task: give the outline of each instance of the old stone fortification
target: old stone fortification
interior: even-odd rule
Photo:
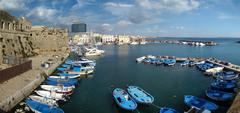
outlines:
[[[25,58],[47,52],[60,52],[58,51],[64,52],[68,51],[68,33],[67,29],[54,28],[50,28],[43,26],[32,26],[31,22],[24,17],[18,18],[12,16],[8,13],[6,11],[0,10],[0,62],[0,66],[2,63],[13,64],[14,64],[14,60],[22,58]]]

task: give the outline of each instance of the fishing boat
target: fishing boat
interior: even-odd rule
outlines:
[[[185,61],[180,64],[181,66],[185,66],[189,65],[189,60],[187,60]]]
[[[143,56],[136,59],[137,64],[138,63],[140,63],[147,57]]]
[[[215,82],[211,83],[211,88],[218,90],[227,91],[229,91],[236,87],[236,83],[223,81],[213,81]]]
[[[121,106],[121,108],[126,110],[130,110],[132,111],[136,109],[137,107],[137,103],[129,96],[127,92],[122,89],[118,88],[115,88],[113,91],[113,95],[114,99],[120,108]]]
[[[139,43],[135,41],[134,41],[129,44],[133,45],[137,45]]]
[[[64,94],[69,95],[73,93],[73,89],[75,88],[71,87],[66,87],[62,85],[57,86],[51,85],[40,85],[41,88],[48,91],[55,91],[55,92]]]
[[[142,89],[136,86],[128,86],[127,89],[127,91],[132,98],[138,103],[145,104],[152,104],[154,100],[154,97],[152,96],[148,93]]]
[[[209,75],[213,75],[222,71],[223,71],[224,67],[215,67],[205,70],[205,73],[203,74]]]
[[[34,101],[41,102],[39,103],[47,104],[51,106],[58,106],[57,101],[52,99],[47,98],[35,95],[30,95],[29,98]]]
[[[82,67],[74,67],[69,70],[64,71],[69,74],[75,74],[86,75],[91,74],[95,71],[91,69],[92,70],[84,69],[80,68]]]
[[[65,72],[64,71],[68,69],[65,67],[59,67],[61,68],[57,68],[57,71]]]
[[[48,98],[57,100],[61,100],[66,101],[65,96],[64,94],[53,92],[55,91],[49,91],[39,90],[34,91],[40,96]]]
[[[238,74],[235,73],[231,71],[225,71],[227,72],[222,72],[216,73],[214,77],[221,78],[219,79],[226,80],[233,80],[238,78]]]
[[[190,107],[194,107],[198,109],[203,109],[214,110],[218,109],[218,106],[215,104],[204,99],[189,95],[185,95],[184,98],[184,100],[185,104],[189,106]]]
[[[175,109],[169,108],[163,107],[165,108],[160,108],[160,109],[159,113],[178,113]]]
[[[75,84],[67,82],[63,82],[53,81],[46,80],[45,83],[48,85],[52,85],[56,86],[63,85],[65,87],[75,87]]]
[[[67,83],[75,85],[77,85],[78,81],[77,79],[71,78],[56,78],[56,76],[51,77],[50,75],[47,79],[49,81],[51,81],[61,83]]]
[[[62,64],[61,67],[66,68],[68,68],[72,65],[66,64]]]
[[[57,107],[51,106],[47,104],[45,104],[35,101],[28,99],[24,102],[26,102],[26,104],[33,112],[38,113],[63,113],[65,112],[61,109]]]
[[[78,78],[82,76],[79,74],[75,74],[61,73],[56,74],[60,76],[52,76],[50,77],[59,78]]]
[[[165,65],[172,66],[176,64],[176,59],[165,59],[163,62]]]
[[[209,97],[211,99],[218,101],[224,101],[231,100],[233,98],[233,94],[231,93],[221,91],[217,90],[207,89],[205,92],[207,97]]]

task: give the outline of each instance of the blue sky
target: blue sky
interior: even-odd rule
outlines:
[[[89,30],[101,33],[118,34],[136,34],[149,36],[176,37],[240,37],[240,0],[0,0],[0,8],[8,11],[15,16],[25,16],[31,20],[34,25],[43,25],[63,27],[69,27],[72,22],[80,21],[85,22],[88,26],[88,30]]]

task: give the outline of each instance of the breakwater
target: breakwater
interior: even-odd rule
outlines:
[[[185,40],[157,40],[151,39],[153,40],[146,40],[149,42],[156,43],[160,43],[175,44],[185,45],[194,46],[214,46],[219,44],[217,42],[209,41],[199,41]]]

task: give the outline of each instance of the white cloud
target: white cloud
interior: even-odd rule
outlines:
[[[186,28],[183,26],[171,26],[170,28],[177,30],[182,30]]]
[[[192,11],[190,10],[196,9],[200,6],[200,2],[196,0],[158,0],[160,1],[152,0],[136,0],[136,3],[140,6],[147,9],[158,10],[162,11],[166,10],[167,11],[171,11],[179,13],[187,11]]]
[[[94,0],[77,0],[77,3],[76,4],[72,6],[71,10],[78,10],[83,7],[83,6],[92,4],[92,3],[96,1]]]
[[[132,4],[128,4],[116,3],[112,2],[108,2],[104,4],[104,8],[108,11],[112,13],[113,15],[122,16],[127,15],[125,14],[129,13],[130,9],[135,6]]]
[[[56,18],[55,18],[58,12],[58,10],[45,7],[46,6],[39,6],[41,7],[37,7],[30,11],[26,16],[36,21],[43,21],[54,22]]]
[[[112,31],[113,30],[113,26],[112,28],[111,24],[107,23],[103,23],[100,27],[99,30],[100,28],[100,32],[104,33],[108,33]]]
[[[132,22],[125,20],[121,20],[117,22],[117,25],[121,27],[126,27],[133,24],[132,23]]]
[[[217,18],[220,19],[224,20],[229,19],[236,19],[237,17],[224,13],[219,13]]]
[[[31,2],[31,0],[0,0],[0,9],[9,10],[15,10],[13,11],[18,10],[23,10],[27,9],[27,5],[25,5]]]

